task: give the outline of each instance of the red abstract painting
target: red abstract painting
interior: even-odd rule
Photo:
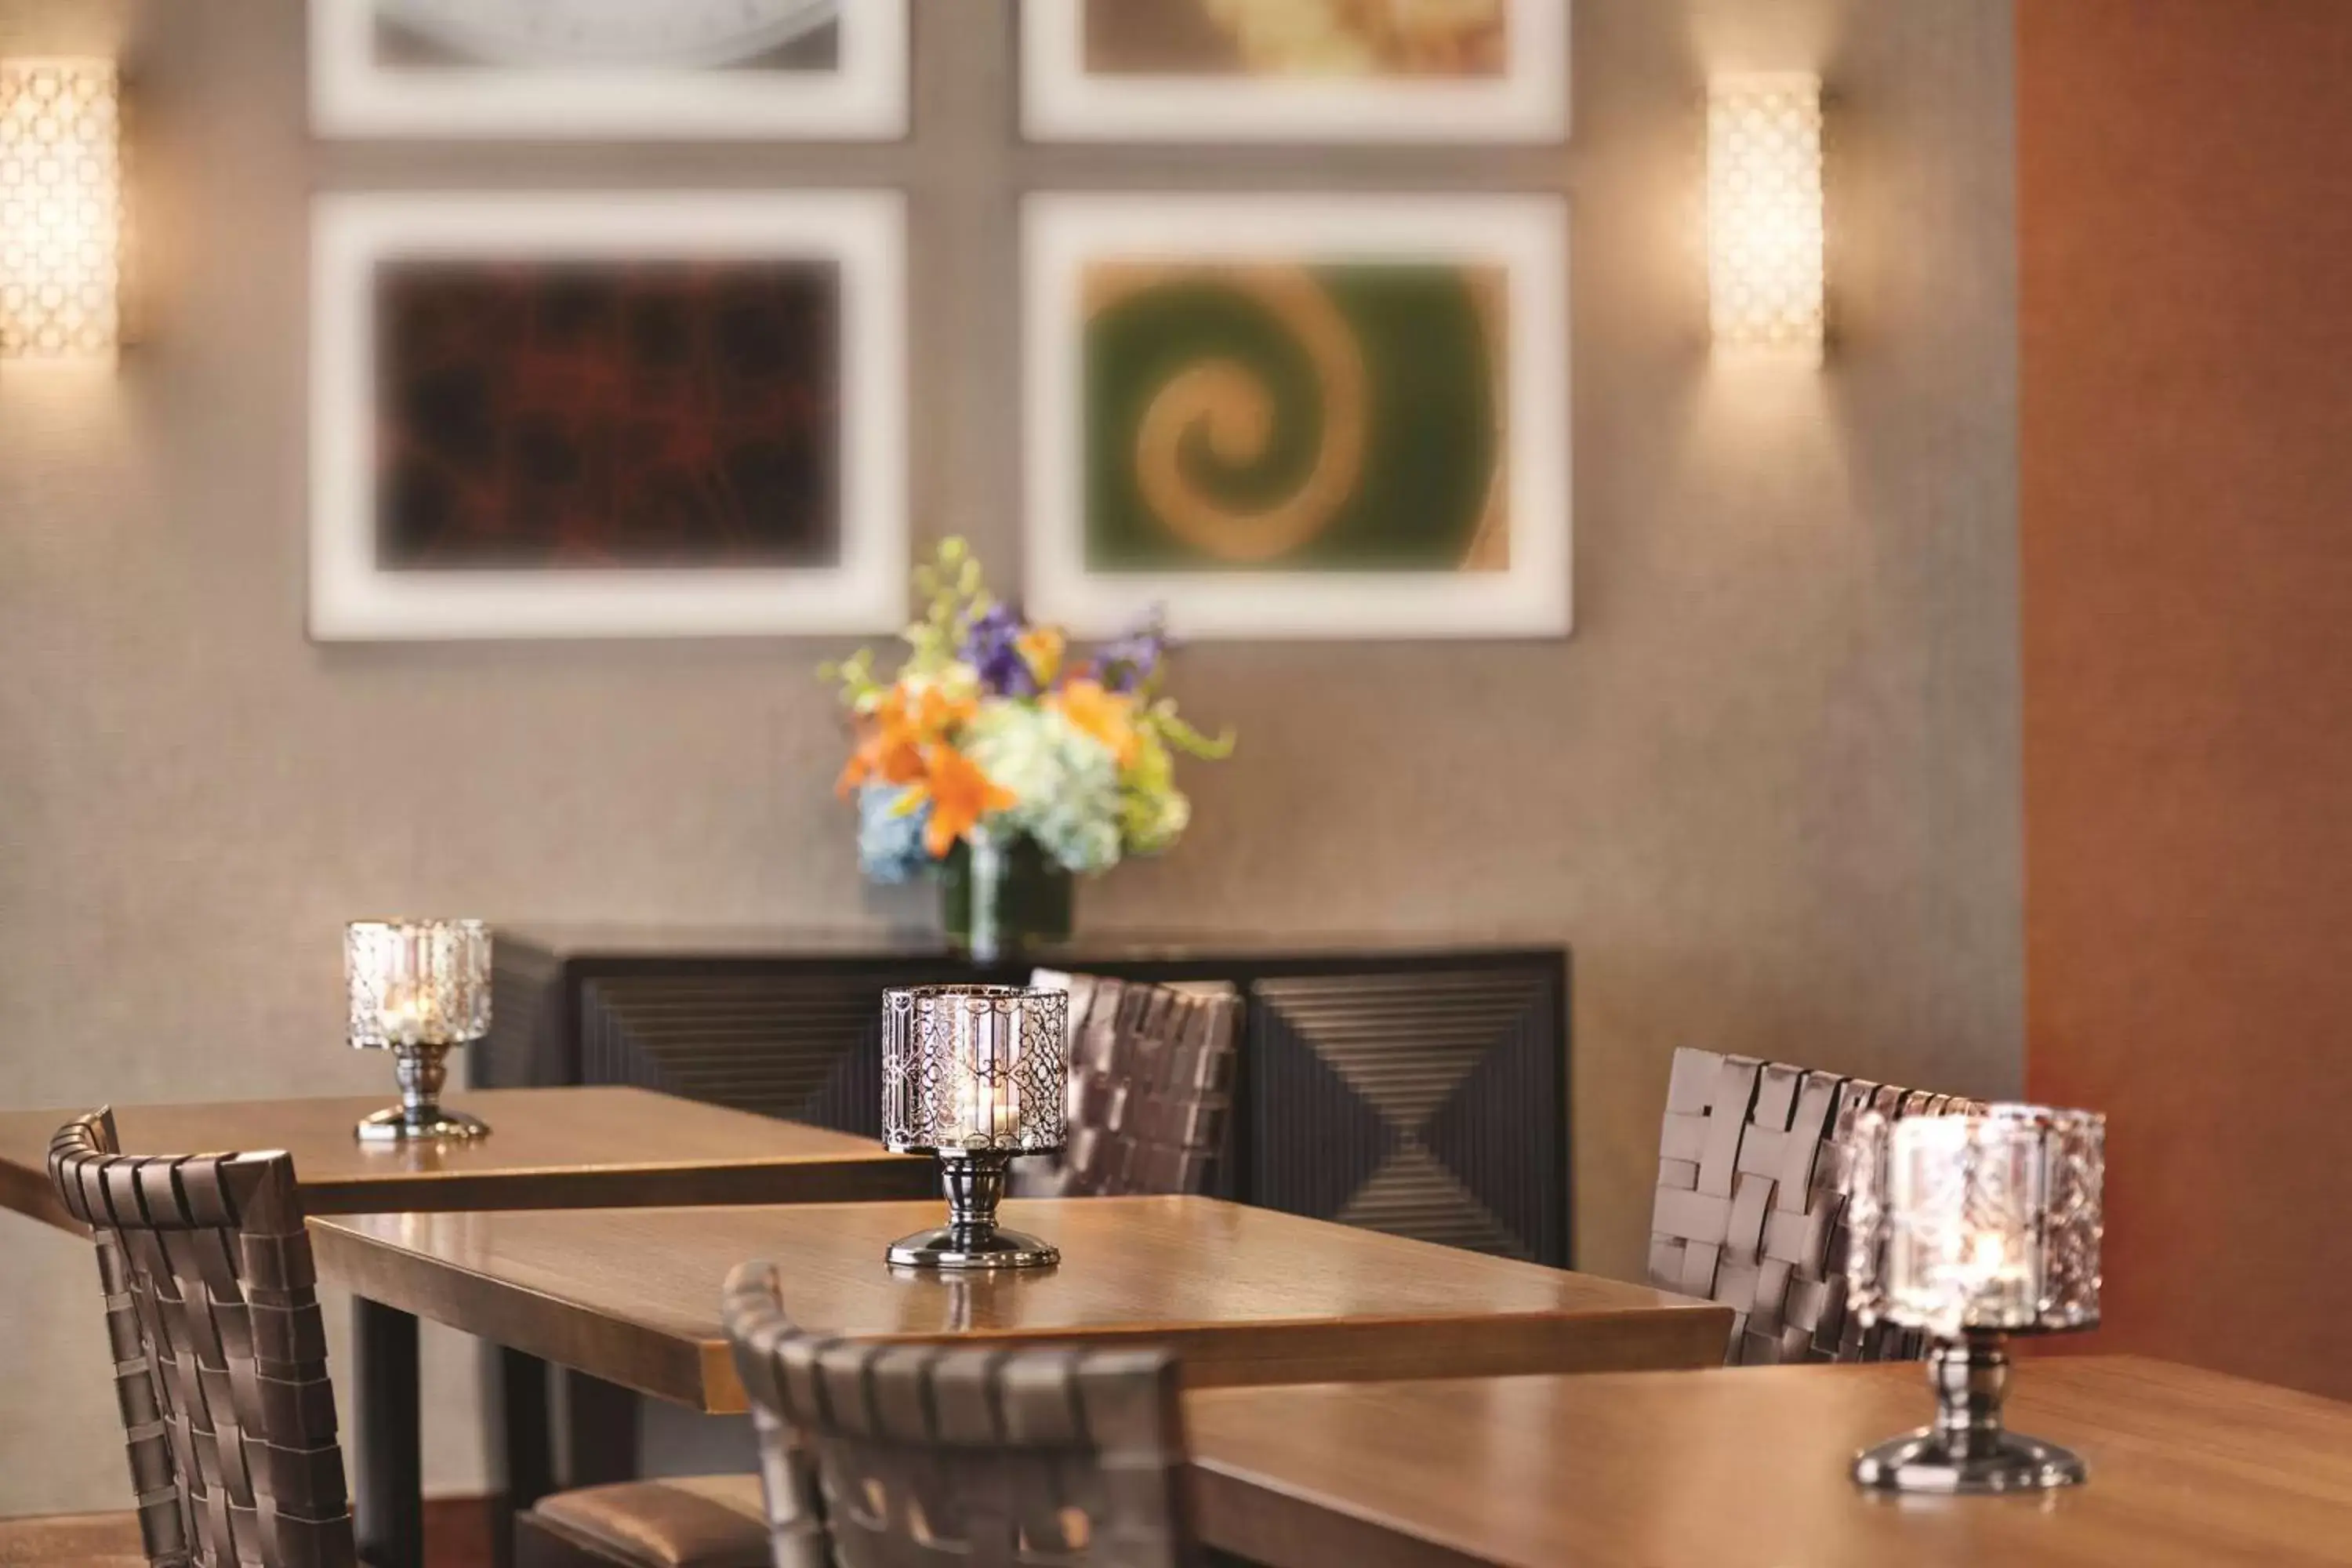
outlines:
[[[830,566],[841,557],[840,270],[832,261],[562,263],[399,261],[379,274],[376,359],[380,377],[376,561],[383,571]]]

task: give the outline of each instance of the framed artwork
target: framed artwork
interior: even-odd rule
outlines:
[[[312,121],[319,132],[332,136],[898,139],[908,132],[908,0],[310,0]]]
[[[1024,126],[1030,138],[1047,141],[1478,142],[1562,141],[1569,124],[1570,0],[1022,0]]]
[[[311,633],[328,640],[838,634],[896,630],[907,615],[904,205],[895,192],[342,195],[320,198],[313,236]]]
[[[1570,627],[1570,505],[1566,204],[1555,196],[1035,195],[1024,210],[1028,612],[1087,635],[1109,635],[1163,606],[1175,634],[1193,637],[1474,637],[1565,636]]]

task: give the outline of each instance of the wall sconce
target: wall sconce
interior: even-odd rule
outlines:
[[[1717,346],[1822,362],[1826,321],[1822,82],[1818,77],[1796,74],[1725,76],[1711,83],[1709,109],[1709,247],[1712,331]]]
[[[110,355],[119,342],[122,230],[121,166],[118,78],[113,61],[101,59],[0,59],[0,359],[59,359]]]

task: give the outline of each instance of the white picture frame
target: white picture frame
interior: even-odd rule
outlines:
[[[1086,637],[1115,635],[1160,610],[1176,637],[1195,639],[1560,638],[1572,632],[1572,517],[1568,209],[1564,197],[1537,195],[1051,194],[1032,195],[1024,203],[1025,609]],[[1400,261],[1503,265],[1507,274],[1507,433],[1500,454],[1510,522],[1507,567],[1498,571],[1113,572],[1090,570],[1087,557],[1087,451],[1084,278],[1096,259],[1175,262]]]
[[[1025,137],[1039,142],[1493,143],[1562,142],[1570,134],[1571,0],[1507,0],[1510,62],[1502,76],[1479,79],[1161,75],[1090,72],[1086,67],[1086,0],[1021,0],[1022,122]]]
[[[387,64],[377,58],[374,34],[383,0],[310,0],[310,79],[312,128],[321,136],[403,138],[897,140],[908,131],[909,0],[839,0],[840,65],[828,72],[700,68],[692,63],[599,61],[578,66],[467,64],[461,68]]]
[[[752,637],[885,633],[903,626],[908,610],[907,300],[904,199],[897,191],[828,192],[340,194],[318,197],[314,211],[311,373],[310,630],[320,641]],[[375,304],[379,265],[388,260],[638,261],[823,258],[839,265],[839,558],[824,567],[384,569],[378,563]]]

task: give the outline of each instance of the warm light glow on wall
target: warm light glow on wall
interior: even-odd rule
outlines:
[[[61,358],[110,354],[118,342],[121,227],[121,193],[117,75],[110,60],[0,59],[0,359]]]
[[[1722,347],[1769,352],[1819,361],[1826,334],[1822,83],[1811,75],[1753,75],[1719,78],[1711,84],[1709,113],[1709,201],[1711,310],[1714,340]]]

